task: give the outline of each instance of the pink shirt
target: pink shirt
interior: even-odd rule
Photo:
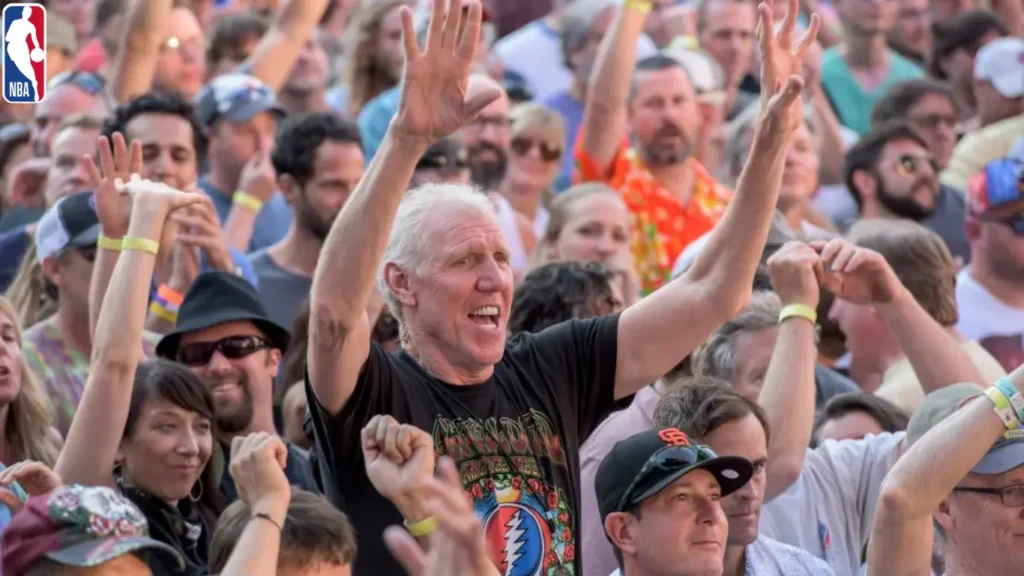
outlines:
[[[636,393],[633,401],[628,408],[611,414],[589,437],[580,449],[581,481],[580,541],[583,561],[584,576],[607,576],[618,568],[611,544],[606,537],[598,507],[594,484],[598,466],[616,443],[638,433],[651,429],[653,425],[653,413],[661,396],[653,386],[647,386]]]

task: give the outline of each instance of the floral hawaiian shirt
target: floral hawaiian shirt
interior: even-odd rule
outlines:
[[[596,164],[586,153],[578,140],[576,151],[576,182],[598,181],[606,183],[620,193],[633,217],[633,250],[643,295],[650,294],[670,280],[673,263],[687,246],[708,232],[718,223],[733,194],[710,175],[700,162],[692,158],[686,161],[696,177],[689,203],[683,205],[666,189],[661,185],[644,165],[637,152],[624,142],[607,173],[603,174],[596,168]]]

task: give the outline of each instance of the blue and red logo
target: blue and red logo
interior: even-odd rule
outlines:
[[[45,96],[47,74],[46,67],[46,13],[43,5],[32,3],[14,3],[3,7],[3,99],[11,103],[32,103],[40,101]]]

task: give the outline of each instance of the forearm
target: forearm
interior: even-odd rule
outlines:
[[[128,21],[121,38],[113,69],[110,73],[112,94],[118,102],[126,102],[150,89],[155,72],[160,46],[164,36],[163,27],[169,19],[173,5],[173,0],[135,0],[129,12]]]
[[[820,152],[820,172],[822,185],[842,184],[846,145],[841,135],[840,124],[822,87],[817,85],[813,90],[811,101],[815,121],[816,143]]]
[[[249,207],[234,203],[224,224],[224,234],[229,246],[244,254],[248,253],[258,214]]]
[[[266,505],[259,504],[250,512],[252,515],[234,548],[226,564],[220,573],[224,576],[274,576],[277,572],[281,541],[281,530],[287,518],[288,501]],[[254,516],[258,513],[266,514],[270,519]]]
[[[95,336],[103,301],[119,258],[119,252],[106,249],[98,249],[90,283],[89,298],[89,320],[90,334]]]
[[[62,452],[55,469],[64,482],[91,485],[108,485],[115,458],[122,437],[131,399],[133,380],[142,352],[142,334],[155,258],[153,254],[137,250],[126,250],[118,258],[98,319],[88,380]],[[159,239],[164,216],[159,210],[136,204],[127,235],[140,238]]]
[[[620,11],[612,28],[602,39],[590,81],[585,104],[582,132],[582,144],[587,154],[603,166],[611,162],[626,133],[627,124],[626,107],[633,76],[637,42],[644,28],[646,15],[642,12],[625,5]]]
[[[780,324],[778,336],[769,365],[764,385],[757,401],[764,410],[772,433],[768,447],[767,483],[764,501],[770,501],[789,488],[799,476],[814,425],[815,411],[815,388],[814,369],[817,356],[815,344],[815,324],[803,318],[790,318]]]
[[[968,355],[956,338],[934,320],[916,301],[909,291],[902,287],[890,303],[876,306],[876,310],[899,343],[926,394],[954,383],[971,382],[983,385],[992,384],[984,381]]]
[[[250,73],[261,80],[276,93],[282,87],[304,45],[319,22],[328,5],[328,0],[303,0],[283,3],[272,26],[262,38],[248,61]]]

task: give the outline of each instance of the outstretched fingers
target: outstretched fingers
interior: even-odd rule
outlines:
[[[442,46],[446,48],[454,48],[458,42],[458,37],[463,14],[462,7],[462,0],[451,0],[444,21],[442,41]],[[446,0],[434,0],[435,3],[444,3]]]
[[[142,146],[140,140],[133,140],[130,145],[129,156],[129,174],[141,174],[143,166]]]
[[[400,15],[402,26],[402,38],[404,47],[406,63],[414,61],[421,56],[421,49],[418,43],[417,38],[412,10],[407,6],[400,7]]]
[[[458,56],[467,62],[471,62],[474,58],[478,48],[482,25],[482,5],[478,2],[474,2],[469,7],[465,29],[459,42],[457,49]]]
[[[795,48],[795,53],[800,60],[804,61],[808,51],[814,42],[820,29],[821,21],[819,15],[815,13],[811,15],[809,27],[799,39]]]
[[[768,2],[763,2],[758,5],[759,18],[758,31],[758,36],[763,62],[768,63],[773,62],[776,49],[774,34],[773,14]],[[762,65],[764,72],[770,75],[772,69],[770,65]],[[769,89],[775,88],[772,84],[768,84]],[[765,78],[765,80],[773,81],[773,78]]]
[[[799,0],[788,0],[787,10],[779,35],[779,40],[782,46],[789,50],[793,45],[793,38],[799,12]]]
[[[426,51],[439,49],[443,44],[445,13],[447,4],[447,0],[432,0],[432,13],[428,29],[427,42]]]
[[[98,154],[103,177],[113,178],[116,173],[114,155],[111,145],[111,141],[105,136],[100,136],[97,140]]]

